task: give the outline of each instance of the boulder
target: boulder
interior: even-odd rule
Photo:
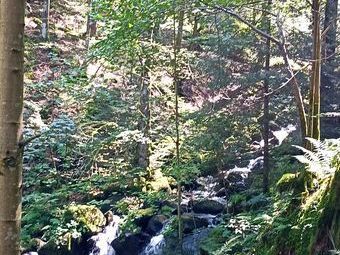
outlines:
[[[106,223],[106,219],[104,215],[99,209],[94,206],[82,205],[70,205],[66,210],[64,215],[64,219],[69,222],[74,221],[84,228],[85,231],[92,233],[97,233],[101,231],[105,225]]]
[[[152,235],[154,235],[158,233],[163,227],[164,223],[167,221],[167,217],[163,215],[154,215],[149,221],[147,225],[146,232]]]
[[[206,199],[207,200],[203,200],[196,202],[194,202],[193,207],[193,211],[196,213],[206,214],[210,214],[215,215],[221,213],[224,209],[224,205],[218,201]]]
[[[142,233],[134,234],[128,234],[125,236],[115,239],[111,244],[115,251],[116,251],[116,255],[138,255],[143,249],[150,241],[152,237],[148,234],[143,232]]]
[[[183,227],[183,232],[186,234],[191,233],[196,229],[207,227],[208,227],[209,223],[209,221],[207,218],[199,217],[193,214],[186,213],[181,216]]]

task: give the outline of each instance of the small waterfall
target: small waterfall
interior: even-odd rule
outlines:
[[[272,131],[273,134],[278,141],[278,145],[281,145],[283,141],[287,138],[290,133],[296,130],[296,127],[294,125],[290,124],[288,126],[280,129],[281,130],[276,131]]]
[[[93,236],[89,239],[89,243],[92,243],[92,248],[90,251],[89,255],[115,255],[116,253],[111,245],[112,241],[118,237],[119,233],[119,227],[120,217],[115,215],[111,214],[108,219],[109,223],[104,229],[102,232],[97,234],[98,235]]]
[[[153,236],[150,242],[140,254],[141,255],[159,255],[163,253],[163,249],[165,248],[166,244],[164,233],[168,227],[171,222],[169,221],[167,221],[163,226],[159,233],[157,235]]]
[[[139,255],[158,255],[162,254],[163,250],[164,249],[166,244],[165,240],[164,235],[160,233],[160,234],[157,235],[153,237],[152,238],[150,242],[146,247],[142,253]]]

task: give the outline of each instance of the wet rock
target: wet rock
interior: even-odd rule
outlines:
[[[231,183],[233,183],[242,182],[245,178],[242,173],[238,172],[232,172],[228,174],[226,178],[227,181]]]
[[[224,206],[223,204],[219,202],[214,200],[206,199],[207,200],[202,200],[198,202],[194,202],[193,206],[193,210],[195,213],[210,214],[214,215],[218,214],[222,212],[224,208]]]
[[[148,223],[153,216],[155,212],[154,213],[154,209],[150,208],[145,208],[137,211],[137,215],[135,219],[134,218],[134,223],[142,229],[143,231],[147,229]]]
[[[121,237],[114,240],[111,244],[115,251],[116,251],[116,255],[138,255],[143,249],[150,241],[152,237],[148,234],[143,232],[142,233],[134,234],[129,234],[124,237]]]
[[[209,223],[209,221],[208,219],[196,216],[193,214],[191,214],[187,213],[189,214],[183,214],[181,217],[183,225],[183,232],[186,234],[191,233],[196,229],[207,227],[208,227]]]
[[[167,217],[163,215],[154,215],[149,221],[147,225],[146,231],[152,235],[154,235],[158,233],[162,228],[164,224],[167,220]]]
[[[224,187],[222,188],[221,188],[217,191],[215,195],[218,197],[228,197],[228,192],[226,188]]]
[[[185,204],[181,204],[180,208],[181,210],[181,214],[185,213],[189,213],[191,211],[191,207],[189,205]],[[176,208],[172,211],[172,215],[177,215],[178,210],[177,209],[177,205]]]

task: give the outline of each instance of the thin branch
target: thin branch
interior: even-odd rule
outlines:
[[[291,81],[303,70],[309,66],[309,64],[307,64],[304,66],[299,70],[292,75],[294,76],[292,76],[285,82],[280,86],[277,88],[273,90],[268,93],[267,93],[262,96],[255,99],[256,101],[261,100],[265,97],[267,96],[271,96],[279,91],[283,88],[290,84]]]
[[[230,8],[226,8],[221,6],[214,6],[210,8],[212,8],[222,11],[228,14],[237,19],[248,26],[255,32],[264,37],[270,40],[276,44],[280,46],[281,46],[281,44],[280,40],[259,29],[248,21],[235,12],[234,10]]]

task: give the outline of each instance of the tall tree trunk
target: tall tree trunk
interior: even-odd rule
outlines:
[[[184,7],[181,1],[178,6],[174,6],[175,11],[174,15],[173,33],[173,49],[174,53],[173,70],[173,76],[175,95],[175,119],[176,141],[176,167],[178,168],[180,165],[180,145],[179,124],[180,126],[179,117],[179,86],[178,77],[177,58],[181,47],[183,35],[184,17],[185,12],[184,11]],[[179,249],[179,254],[182,254],[183,229],[183,224],[181,214],[182,191],[182,187],[181,183],[182,179],[180,176],[177,176],[177,213],[178,227]],[[178,17],[176,17],[177,8],[181,8]],[[176,18],[178,19],[178,23],[177,32],[176,31]]]
[[[312,71],[310,84],[309,105],[308,128],[307,136],[316,139],[320,139],[320,101],[321,65],[321,42],[320,19],[320,0],[313,0],[312,6],[313,28],[313,45],[312,62]],[[307,147],[311,147],[310,143]]]
[[[176,48],[179,50],[181,48],[183,36],[183,32],[184,20],[185,13],[184,8],[181,8],[180,12],[179,13],[178,20],[178,24],[176,40]]]
[[[89,48],[91,37],[95,36],[97,32],[97,22],[93,19],[91,15],[92,9],[92,0],[87,0],[88,8],[87,21],[86,36],[86,40],[85,44],[87,49]]]
[[[333,61],[335,56],[337,44],[336,36],[337,28],[338,0],[327,0],[326,5],[325,12],[324,27],[324,31],[326,31],[325,35],[324,56],[327,62]]]
[[[266,74],[265,75],[263,91],[264,95],[263,108],[263,134],[264,142],[263,155],[264,159],[263,174],[263,192],[266,193],[269,191],[269,174],[270,170],[269,165],[269,94],[268,96],[269,90],[269,81],[270,59],[270,52],[271,42],[268,37],[266,40],[266,45],[265,70]],[[271,24],[270,17],[266,14],[264,18],[266,25],[266,30],[268,34],[271,34]],[[270,10],[272,2],[271,0],[268,0],[267,9]]]
[[[42,37],[44,40],[48,40],[49,38],[49,25],[50,7],[50,0],[43,0],[43,7],[42,20],[42,24],[41,31]]]
[[[20,255],[20,231],[21,209],[22,169],[22,151],[19,145],[22,133],[23,83],[23,58],[24,50],[23,43],[25,2],[22,0],[1,0],[0,3],[0,241],[0,255]]]
[[[150,125],[150,105],[149,101],[150,95],[150,90],[149,86],[150,82],[149,74],[149,65],[146,60],[142,65],[141,83],[140,96],[140,100],[139,109],[141,116],[139,122],[139,130],[142,132],[143,138],[141,142],[139,142],[138,149],[139,150],[138,155],[138,165],[147,172],[149,167],[149,148],[148,144]],[[148,180],[152,177],[148,171]]]

